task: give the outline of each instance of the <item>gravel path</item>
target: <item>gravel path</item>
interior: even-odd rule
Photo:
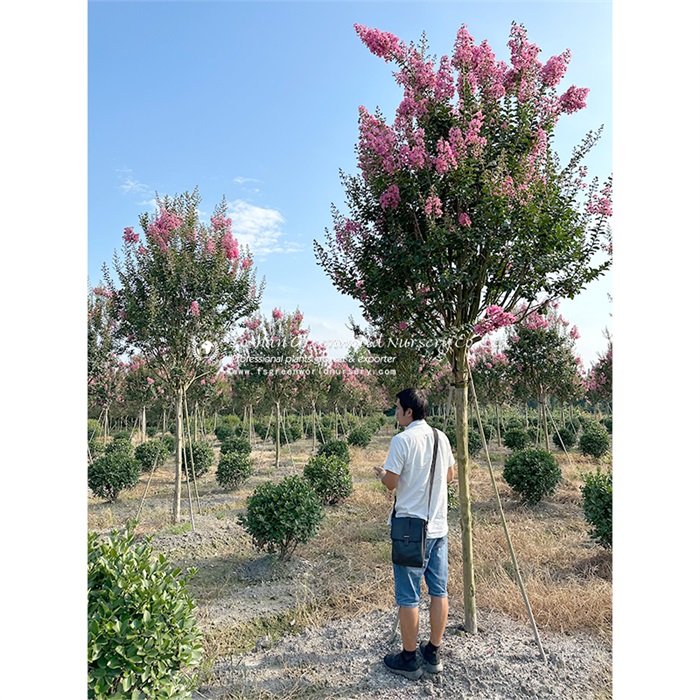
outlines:
[[[438,675],[426,673],[416,682],[388,672],[381,661],[386,652],[400,650],[400,637],[390,646],[387,642],[394,612],[374,613],[353,619],[337,621],[284,637],[271,649],[267,639],[260,639],[256,652],[217,660],[213,673],[214,680],[194,693],[192,697],[221,700],[228,698],[303,698],[369,700],[407,700],[430,697],[460,700],[466,698],[495,700],[556,698],[569,700],[600,699],[611,696],[602,679],[609,676],[611,649],[599,638],[582,634],[564,635],[540,634],[548,659],[548,665],[542,662],[530,627],[514,621],[499,613],[481,611],[479,617],[479,635],[467,635],[459,630],[460,620],[451,612],[443,645],[444,672]],[[421,631],[428,630],[428,610],[426,601],[420,605]]]

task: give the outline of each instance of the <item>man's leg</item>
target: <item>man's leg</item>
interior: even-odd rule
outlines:
[[[403,647],[408,652],[416,651],[417,643],[417,639],[419,627],[419,607],[405,607],[401,606],[399,609],[399,617]],[[432,607],[431,609],[431,627],[432,625]]]
[[[440,646],[447,622],[449,608],[448,597],[437,597],[431,596],[430,615],[430,642],[435,648]],[[403,625],[403,621],[400,623]]]

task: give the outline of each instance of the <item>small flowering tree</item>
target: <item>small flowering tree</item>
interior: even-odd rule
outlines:
[[[386,334],[403,321],[423,341],[445,343],[451,359],[455,397],[459,489],[462,532],[465,628],[475,634],[476,625],[467,447],[467,358],[470,345],[479,339],[479,321],[495,326],[523,300],[532,305],[551,298],[572,297],[607,269],[610,261],[594,262],[593,257],[604,248],[612,183],[587,182],[580,162],[597,141],[601,131],[588,134],[563,169],[552,147],[552,135],[560,117],[584,108],[588,89],[572,86],[557,92],[571,56],[568,50],[541,63],[538,46],[528,41],[525,28],[513,23],[510,39],[511,66],[497,60],[486,40],[477,45],[465,26],[459,28],[452,57],[430,58],[425,46],[408,45],[388,32],[357,25],[355,29],[370,52],[399,67],[393,76],[405,92],[392,123],[359,107],[358,175],[341,174],[350,215],[333,208],[334,232],[327,232],[325,246],[315,241],[316,257],[337,288],[361,302],[366,320]]]
[[[286,405],[294,398],[301,376],[299,370],[303,368],[300,359],[305,353],[307,344],[305,339],[310,330],[302,328],[303,315],[297,308],[294,314],[286,313],[276,307],[268,319],[256,314],[243,323],[244,333],[238,338],[241,369],[250,373],[248,379],[261,383],[265,394],[275,406],[276,420],[276,448],[275,465],[279,468],[280,454],[281,409],[283,401]]]
[[[544,427],[545,447],[549,450],[549,432],[546,414],[546,407],[550,397],[557,394],[561,397],[571,397],[576,395],[582,385],[579,367],[581,362],[574,352],[575,340],[580,337],[576,325],[568,330],[569,323],[552,306],[543,313],[532,312],[515,325],[508,328],[508,342],[505,352],[511,371],[514,391],[525,399],[532,398],[536,399],[540,408],[540,425]]]
[[[312,437],[312,453],[316,451],[316,432],[317,411],[321,406],[327,393],[328,378],[327,371],[329,363],[327,350],[325,346],[314,341],[307,340],[303,350],[304,366],[300,367],[301,373],[297,385],[297,399],[305,405],[311,405]]]
[[[103,287],[96,287],[88,293],[87,363],[88,397],[88,406],[100,410],[104,423],[104,431],[105,443],[109,432],[109,411],[114,402],[120,398],[124,379],[123,363],[119,359],[116,352],[117,343],[115,337],[116,326],[110,315],[111,293]]]
[[[493,347],[488,338],[474,347],[470,358],[472,375],[477,396],[482,402],[493,405],[496,413],[496,428],[498,444],[501,447],[501,431],[500,408],[508,401],[512,394],[511,389],[511,383],[508,368],[508,359],[504,353]]]
[[[598,359],[591,368],[588,374],[586,382],[586,397],[592,404],[603,403],[607,403],[611,411],[612,409],[612,371],[613,355],[612,340],[609,334],[607,334],[608,344],[605,354],[599,354]]]
[[[187,390],[197,378],[215,371],[215,366],[205,364],[204,358],[213,351],[224,354],[230,345],[228,335],[238,320],[252,313],[259,305],[260,290],[256,289],[250,255],[244,255],[231,231],[231,219],[226,217],[226,202],[223,198],[207,225],[200,221],[198,211],[200,197],[197,189],[174,197],[156,198],[157,210],[156,214],[141,214],[140,222],[144,238],[128,226],[123,235],[122,260],[115,251],[114,260],[119,286],[112,279],[105,264],[104,274],[111,301],[112,317],[117,324],[117,332],[125,350],[140,352],[166,385],[176,402],[175,491],[173,506],[173,521],[179,522],[180,514],[183,428],[183,406]]]

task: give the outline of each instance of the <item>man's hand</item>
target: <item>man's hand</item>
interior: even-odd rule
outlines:
[[[381,480],[382,478],[386,472],[386,471],[383,467],[379,466],[374,466],[373,468],[376,474]]]

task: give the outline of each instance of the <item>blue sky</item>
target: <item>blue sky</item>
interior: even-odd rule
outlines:
[[[137,226],[139,213],[152,210],[155,191],[161,195],[199,188],[205,218],[224,194],[230,206],[234,233],[252,248],[258,273],[267,280],[261,310],[300,308],[316,341],[349,340],[348,316],[362,317],[357,303],[336,291],[314,258],[312,244],[331,223],[330,204],[344,205],[338,170],[354,171],[358,107],[377,108],[391,119],[401,97],[388,65],[365,49],[352,27],[355,22],[390,31],[406,41],[419,41],[425,31],[432,54],[451,54],[458,27],[465,22],[477,42],[487,38],[499,59],[509,60],[508,37],[511,21],[523,22],[544,60],[569,48],[573,55],[563,86],[574,84],[591,88],[586,109],[560,120],[555,146],[564,161],[587,131],[605,125],[604,136],[587,160],[590,172],[604,178],[612,172],[612,13],[610,3],[296,2],[92,2],[88,6],[88,274],[91,285],[99,283],[102,262],[110,263],[125,226]],[[611,273],[570,302],[565,300],[560,309],[583,334],[577,346],[587,367],[605,347],[603,328],[612,328]]]

